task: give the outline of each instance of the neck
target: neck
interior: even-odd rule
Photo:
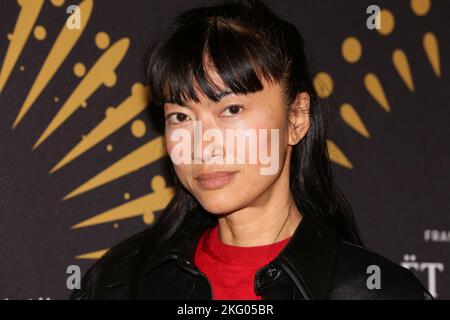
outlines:
[[[281,207],[275,207],[270,210],[264,212],[256,208],[247,208],[235,212],[224,217],[219,217],[218,221],[219,225],[219,235],[221,240],[225,244],[236,246],[259,246],[271,244],[286,239],[292,235],[303,217],[294,204],[288,218],[286,218],[289,213],[289,206]]]
[[[219,227],[219,235],[222,242],[229,245],[238,246],[258,246],[271,244],[286,239],[292,235],[301,221],[302,215],[295,204],[295,202],[289,187],[289,179],[282,175],[288,175],[288,169],[283,171],[272,187],[259,197],[251,204],[243,208],[219,217],[218,219]]]

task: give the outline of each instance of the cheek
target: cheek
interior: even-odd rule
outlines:
[[[237,205],[241,205],[250,203],[260,196],[262,194],[273,186],[278,179],[279,175],[275,174],[267,175],[261,175],[259,166],[252,166],[246,168],[235,190],[239,190],[239,192],[234,192],[234,198],[237,203]]]
[[[193,183],[192,178],[193,174],[189,165],[181,164],[179,165],[174,165],[174,170],[177,177],[180,182],[188,191],[192,192],[193,190]]]
[[[164,135],[164,143],[167,154],[170,158],[174,166],[178,166],[182,164],[188,164],[192,162],[192,144],[193,144],[191,131],[185,128],[178,128],[173,130],[167,130]]]
[[[165,131],[164,138],[164,142],[167,154],[170,155],[172,150],[177,142],[173,141],[170,139],[172,132],[171,130],[167,130],[169,131]]]
[[[174,154],[178,154],[183,155],[183,150],[181,153],[180,151],[182,145],[181,141],[171,140],[171,137],[173,130],[169,130],[165,132],[164,139],[165,148],[167,153],[173,165],[176,174],[181,183],[187,188],[189,183],[189,178],[191,175],[191,165],[182,161],[178,163],[174,160],[172,152],[174,151]]]
[[[268,119],[264,119],[254,123],[253,127],[256,131],[256,150],[258,158],[258,167],[267,166],[269,160],[272,164],[275,162],[282,164],[287,150],[287,132],[281,120],[274,116],[273,116]],[[265,156],[265,160],[261,158]],[[248,143],[246,147],[249,147]]]

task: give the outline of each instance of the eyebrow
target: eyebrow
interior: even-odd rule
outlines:
[[[225,97],[229,95],[233,94],[235,93],[228,89],[226,90],[225,90],[221,92],[219,92],[218,97],[218,101],[219,101]]]
[[[221,100],[225,97],[229,95],[234,94],[234,92],[228,89],[225,89],[227,90],[222,91],[217,94],[218,98],[218,103]],[[174,101],[169,99],[167,99],[163,102],[173,104],[179,104]],[[188,106],[182,101],[182,102],[181,106],[186,107]]]

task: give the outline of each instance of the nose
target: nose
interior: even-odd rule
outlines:
[[[222,132],[213,121],[198,120],[193,123],[194,127],[193,132],[193,142],[192,159],[194,160],[194,164],[213,163],[220,163],[221,159],[223,159],[224,153],[224,147],[223,142],[224,138]]]

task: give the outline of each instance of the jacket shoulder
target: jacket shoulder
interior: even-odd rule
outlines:
[[[83,276],[81,281],[81,285],[79,289],[74,289],[70,296],[70,300],[103,299],[114,299],[123,298],[124,294],[124,286],[119,287],[113,284],[117,283],[124,284],[127,276],[131,261],[139,248],[143,236],[152,230],[147,229],[124,240],[110,249],[98,260],[91,266]]]
[[[340,241],[338,258],[335,276],[335,283],[332,293],[332,299],[400,299],[415,300],[432,299],[432,296],[419,280],[413,272],[376,253],[365,248],[345,241]]]

